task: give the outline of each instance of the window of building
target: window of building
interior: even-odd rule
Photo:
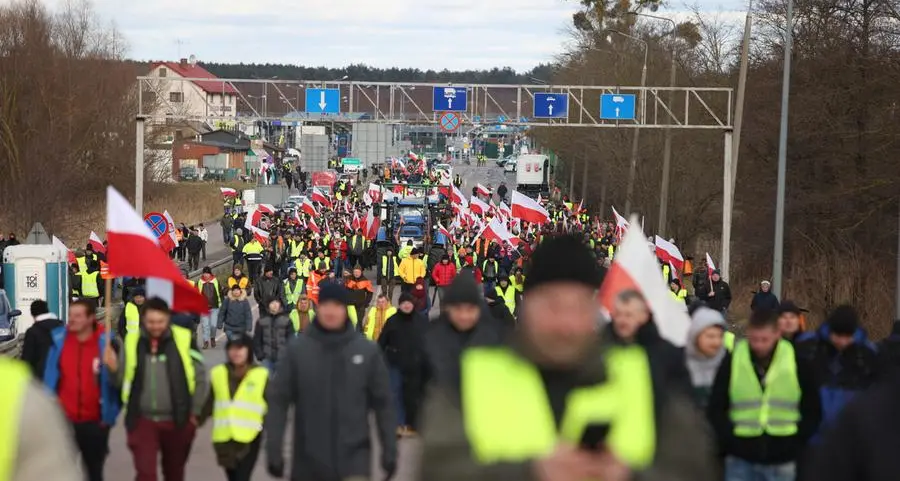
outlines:
[[[180,103],[183,102],[183,93],[181,92],[170,92],[170,102],[176,103]]]
[[[162,68],[159,69],[159,77],[167,77],[167,68],[162,67]]]

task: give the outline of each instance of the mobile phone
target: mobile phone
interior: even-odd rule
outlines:
[[[582,449],[595,451],[602,449],[611,428],[611,425],[607,423],[601,424],[594,423],[586,426],[580,441],[580,446]]]

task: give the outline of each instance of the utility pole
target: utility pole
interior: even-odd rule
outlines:
[[[779,141],[776,207],[775,232],[773,262],[773,291],[778,298],[782,298],[784,236],[786,176],[786,161],[788,126],[790,84],[791,74],[792,40],[792,20],[793,0],[787,0],[784,47],[784,57],[780,132]]]
[[[631,207],[636,173],[639,144],[640,127],[638,125],[634,130],[629,175],[626,190],[625,216],[631,215]],[[645,105],[645,96],[644,88],[646,84],[648,51],[648,44],[643,40],[633,36],[614,30],[607,30],[608,32],[615,33],[640,43],[644,49],[644,59],[641,77],[641,97],[642,107]],[[641,122],[644,122],[644,109],[642,108],[641,116]]]
[[[145,118],[139,115],[136,119],[136,133],[135,168],[135,209],[139,215],[143,216],[143,198],[144,176],[144,130]]]
[[[895,291],[896,296],[895,313],[895,320],[900,321],[900,210],[898,210],[898,239],[897,262],[897,275]],[[897,203],[900,205],[900,202]]]

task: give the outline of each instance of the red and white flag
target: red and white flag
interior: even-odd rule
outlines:
[[[349,201],[350,200],[345,198],[343,203],[344,209],[344,210],[346,213],[350,213],[352,209]]]
[[[262,244],[266,244],[269,240],[270,237],[269,232],[266,231],[254,226],[250,226],[249,230],[253,233],[255,239],[259,241]]]
[[[56,247],[60,251],[66,252],[67,258],[67,263],[70,264],[77,263],[76,257],[73,251],[68,248],[60,239],[55,236],[52,236],[52,245]]]
[[[168,234],[163,236],[159,239],[159,243],[162,249],[166,252],[170,252],[177,246],[176,227],[172,217],[166,209],[163,214],[163,215],[167,222],[168,226]]]
[[[244,227],[249,230],[259,225],[262,217],[262,213],[258,208],[253,208],[247,213],[246,217]]]
[[[370,206],[373,202],[373,200],[368,191],[364,193],[362,198],[365,205]]]
[[[550,221],[550,216],[547,210],[536,201],[521,193],[516,190],[512,191],[510,215],[514,217],[530,223],[539,224],[543,224]]]
[[[480,200],[478,197],[473,196],[470,200],[469,208],[472,212],[483,216],[487,214],[490,210],[489,205]]]
[[[225,187],[220,187],[221,194],[225,197],[236,197],[238,192],[234,189]]]
[[[616,236],[621,238],[629,228],[630,224],[624,217],[619,214],[613,206],[611,206],[616,222]]]
[[[364,231],[364,235],[368,240],[372,240],[376,239],[378,231],[380,227],[381,221],[380,217],[376,216],[374,212],[374,208],[370,208],[367,214],[365,221]]]
[[[307,228],[308,226],[309,230],[318,235],[321,234],[321,230],[319,226],[315,222],[314,218],[310,218],[309,222],[307,224]]]
[[[707,251],[706,256],[707,271],[708,277],[712,275],[713,271],[717,269],[710,254]]]
[[[100,253],[106,253],[106,248],[103,243],[101,239],[95,232],[91,231],[89,239],[89,245],[91,245],[94,251]]]
[[[361,228],[361,221],[357,212],[354,212],[354,213],[351,224],[350,223],[350,228],[355,232],[356,230]]]
[[[439,233],[444,235],[448,240],[452,237],[450,231],[439,222],[437,223]]]
[[[647,247],[646,238],[639,228],[628,230],[618,249],[614,261],[610,267],[598,295],[601,303],[607,313],[612,312],[618,295],[625,290],[635,290],[642,294],[651,310],[660,333],[663,337],[678,346],[685,346],[690,321],[685,304],[674,299],[669,293],[669,289],[659,272],[659,265],[655,257]],[[631,221],[637,223],[637,218],[633,217]]]
[[[300,210],[312,217],[318,216],[318,212],[314,204],[309,199],[305,198],[301,201]]]
[[[274,205],[270,204],[258,204],[257,207],[258,211],[264,214],[271,215],[275,213],[276,211]]]
[[[488,224],[483,227],[473,240],[473,244],[479,237],[482,237],[489,241],[493,240],[498,242],[498,244],[503,244],[508,243],[513,236],[497,218],[493,218]]]
[[[501,201],[498,208],[500,213],[505,216],[508,217],[512,217],[512,213],[511,209],[505,202]]]
[[[331,201],[326,194],[317,188],[313,188],[311,196],[311,200],[320,204],[330,209],[334,208]]]
[[[135,277],[147,279],[146,285],[147,297],[159,297],[167,301],[174,312],[209,313],[208,301],[196,288],[191,286],[182,276],[181,271],[160,247],[158,241],[140,217],[125,198],[112,187],[107,187],[107,230],[109,253],[107,259],[110,275],[117,277]]]
[[[369,183],[367,193],[371,199],[372,202],[381,202],[382,196],[381,194],[382,190],[379,185],[373,183]]]
[[[674,266],[679,273],[683,268],[684,264],[684,260],[683,256],[677,247],[673,244],[657,235],[655,238],[655,252],[657,257],[667,263]]]
[[[492,191],[480,183],[479,182],[476,186],[476,191],[478,195],[486,196],[490,196],[492,195]]]
[[[453,204],[458,205],[465,207],[468,207],[469,204],[467,200],[460,190],[455,186],[452,187],[450,198]]]

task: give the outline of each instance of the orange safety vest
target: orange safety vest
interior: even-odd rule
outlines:
[[[311,272],[310,276],[307,280],[307,288],[306,293],[308,298],[316,305],[318,304],[319,294],[319,283],[324,277],[315,272]]]
[[[176,241],[180,243],[183,239],[183,234],[181,230],[180,229],[176,229],[175,233],[176,235]]]
[[[104,261],[100,261],[100,275],[101,279],[106,280],[110,280],[115,278],[115,277],[111,275],[110,276],[108,263]]]

